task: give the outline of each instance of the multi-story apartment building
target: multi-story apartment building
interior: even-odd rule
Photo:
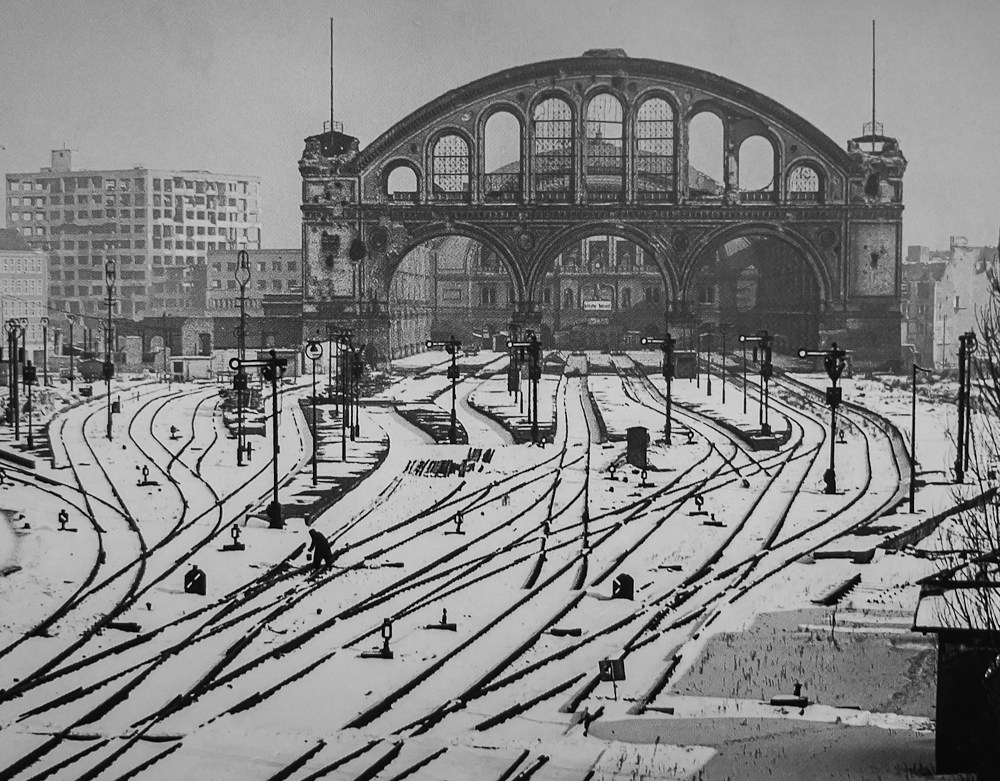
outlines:
[[[212,249],[260,246],[261,185],[257,177],[194,171],[155,170],[142,167],[108,170],[73,170],[70,150],[53,150],[51,167],[32,173],[7,173],[6,217],[8,226],[18,232],[31,246],[48,251],[49,260],[50,306],[52,310],[99,317],[106,290],[104,265],[110,257],[117,265],[116,290],[118,317],[137,319],[160,315],[194,315],[204,313],[207,253]]]
[[[301,248],[286,249],[247,249],[250,274],[245,293],[246,313],[261,315],[264,296],[276,294],[301,293],[302,277]],[[207,290],[205,306],[205,313],[210,316],[238,316],[240,308],[240,290],[236,274],[238,263],[238,249],[209,249],[207,260]]]
[[[40,361],[34,354],[42,352],[45,331],[43,318],[47,316],[47,259],[44,253],[31,247],[20,233],[13,229],[0,229],[0,325],[14,318],[28,320],[25,329],[25,344],[31,358]]]
[[[918,246],[909,246],[903,268],[903,312],[905,333],[902,343],[912,345],[916,353],[914,358],[924,365],[939,369],[956,368],[960,334],[969,331],[980,332],[980,318],[993,297],[998,295],[997,251],[995,247],[969,247],[966,237],[952,236],[947,251],[934,251]]]

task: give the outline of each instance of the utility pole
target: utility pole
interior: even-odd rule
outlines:
[[[971,417],[971,411],[969,405],[971,394],[971,359],[978,346],[977,337],[974,331],[969,331],[959,336],[960,345],[958,353],[959,375],[958,406],[957,451],[954,470],[956,483],[964,482],[965,473],[968,467],[968,453],[969,421]]]

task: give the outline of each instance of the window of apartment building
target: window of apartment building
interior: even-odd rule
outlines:
[[[234,289],[238,286],[236,280],[227,280],[227,289]]]
[[[104,183],[106,191],[113,192],[116,188],[116,179],[107,179]]]
[[[290,272],[297,272],[297,261],[289,261],[287,264],[287,270]]]
[[[130,188],[130,180],[124,179],[119,181],[119,191],[128,191]]]
[[[161,189],[161,181],[159,178],[155,178],[152,180],[153,190],[158,191]]]
[[[262,291],[266,290],[267,283],[266,280],[258,280],[257,283],[257,290]]]
[[[276,279],[272,281],[272,290],[277,291],[282,291],[282,284],[281,280]]]
[[[497,296],[496,286],[485,286],[480,289],[480,304],[487,305],[496,304]]]

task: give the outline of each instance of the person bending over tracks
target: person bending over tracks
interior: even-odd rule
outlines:
[[[313,569],[316,572],[322,568],[333,566],[334,558],[329,542],[325,536],[315,529],[310,529],[309,533],[311,540],[309,551],[312,555]]]

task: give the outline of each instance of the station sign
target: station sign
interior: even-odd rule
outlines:
[[[591,326],[606,326],[610,325],[610,318],[589,317],[587,320],[587,324]]]
[[[583,302],[583,309],[586,311],[611,311],[613,307],[611,300],[588,300]]]

